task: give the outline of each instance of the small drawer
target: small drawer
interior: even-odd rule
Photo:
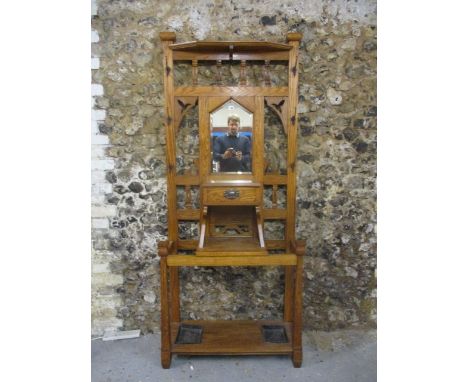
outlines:
[[[261,189],[260,187],[207,187],[203,189],[203,205],[259,205],[261,199],[260,195]]]

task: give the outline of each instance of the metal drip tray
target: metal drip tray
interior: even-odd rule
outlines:
[[[201,326],[193,325],[189,325],[181,324],[179,328],[175,343],[178,344],[197,344],[201,343],[203,331],[203,329]]]
[[[287,343],[288,341],[287,334],[285,329],[284,326],[278,325],[262,325],[262,331],[263,337],[265,342],[276,343]]]

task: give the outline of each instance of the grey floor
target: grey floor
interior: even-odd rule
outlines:
[[[376,381],[376,330],[345,330],[333,332],[303,332],[303,366],[296,370],[288,356],[173,356],[170,370],[162,369],[160,363],[160,339],[159,334],[146,335],[136,339],[109,341],[104,342],[99,339],[92,340],[92,382],[167,382],[192,381],[215,382],[264,381],[273,382],[277,381],[344,382],[365,382]]]

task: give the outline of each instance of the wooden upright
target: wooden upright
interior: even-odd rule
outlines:
[[[216,354],[242,355],[290,354],[294,367],[300,367],[302,362],[302,279],[305,242],[295,239],[295,222],[298,79],[298,55],[301,33],[287,33],[287,44],[258,41],[199,41],[176,44],[175,32],[162,32],[165,108],[166,113],[168,240],[158,243],[161,278],[161,360],[163,368],[170,368],[172,354],[199,355]],[[181,321],[179,299],[179,267],[198,267],[202,266],[284,266],[285,272],[284,308],[283,320],[275,321],[203,321],[197,320]],[[242,173],[214,173],[212,169],[210,114],[231,99],[253,114],[251,171]],[[188,110],[198,107],[199,123],[199,152],[198,167],[189,173],[181,175],[176,172],[176,139],[179,126]],[[286,173],[265,173],[264,130],[269,127],[264,125],[265,106],[272,108],[282,122],[288,145]],[[186,61],[192,64],[192,76],[184,86],[174,87],[174,64],[178,61]],[[284,240],[265,240],[264,231],[264,220],[283,221],[285,225]],[[234,62],[241,64],[237,87],[222,85],[222,65]],[[269,70],[271,64],[285,63],[288,74],[288,86],[272,86]],[[264,86],[249,86],[248,73],[250,61],[264,62]],[[180,221],[193,221],[198,223],[200,234],[198,240],[179,239],[178,226]],[[215,74],[213,85],[199,85],[198,69],[201,62],[212,62]],[[277,196],[278,187],[286,187],[286,208],[278,208]],[[271,187],[273,191],[271,208],[265,208],[263,187]],[[186,200],[183,208],[178,207],[176,198],[178,186],[185,190]],[[199,208],[193,208],[191,189],[199,189]],[[226,236],[214,227],[221,227],[239,233],[234,236]],[[184,339],[185,330],[190,334]]]

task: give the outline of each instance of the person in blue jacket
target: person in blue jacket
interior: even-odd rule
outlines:
[[[234,115],[228,116],[228,130],[226,135],[220,136],[215,139],[213,151],[214,160],[220,162],[220,172],[236,172],[238,171],[247,172],[251,171],[251,143],[249,137],[239,135],[240,123],[240,118]]]

